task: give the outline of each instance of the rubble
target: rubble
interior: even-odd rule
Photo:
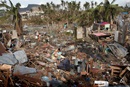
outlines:
[[[43,29],[38,29],[37,31],[42,35],[40,35],[40,39],[36,38],[35,30],[28,30],[28,31],[29,32],[24,34],[24,38],[20,37],[17,36],[17,34],[13,34],[13,40],[17,38],[18,43],[13,43],[12,38],[10,41],[7,47],[1,40],[0,47],[1,47],[0,52],[0,85],[7,87],[12,87],[16,86],[21,87],[51,87],[55,86],[56,87],[60,86],[63,87],[63,86],[68,87],[72,86],[89,87],[109,86],[121,84],[125,85],[129,85],[129,73],[130,69],[129,63],[126,58],[127,55],[129,55],[129,50],[127,46],[120,45],[119,43],[114,43],[112,38],[113,38],[112,34],[107,34],[103,32],[94,33],[89,35],[91,37],[85,41],[84,36],[85,35],[79,35],[78,33],[77,39],[82,39],[80,40],[73,39],[73,34],[74,34],[73,30],[69,29],[63,30],[59,30],[55,29],[50,32],[45,28]],[[82,27],[80,30],[80,28],[76,31],[83,34]],[[4,72],[7,72],[6,80],[3,76],[5,75]],[[95,35],[99,39],[95,41]],[[63,32],[71,33],[69,35]],[[21,46],[17,44],[22,43]],[[17,33],[14,30],[13,33]],[[28,26],[26,30],[27,32],[27,30],[29,26]],[[60,50],[56,50],[59,49],[60,47]]]

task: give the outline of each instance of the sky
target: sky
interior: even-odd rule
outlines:
[[[21,7],[27,7],[28,4],[44,4],[48,2],[52,2],[51,1],[55,3],[56,4],[60,4],[61,2],[61,0],[10,0],[12,1],[14,5],[19,2],[21,5]],[[63,0],[66,1],[78,1],[76,2],[80,1],[81,3],[81,5],[87,1],[89,2],[94,1],[96,1],[99,5],[99,3],[105,1],[103,0]],[[124,6],[127,4],[125,3],[130,3],[130,0],[116,0],[115,3],[116,4],[120,4],[118,5]],[[110,2],[113,0],[109,0]],[[8,1],[9,0],[7,0],[7,1]]]

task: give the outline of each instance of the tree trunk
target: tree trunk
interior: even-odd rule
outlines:
[[[17,32],[18,36],[21,35],[21,30],[17,21],[15,24],[15,29]]]

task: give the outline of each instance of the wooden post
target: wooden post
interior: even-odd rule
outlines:
[[[125,22],[123,27],[122,38],[122,43],[124,46],[125,42],[127,33],[128,23],[129,22]]]

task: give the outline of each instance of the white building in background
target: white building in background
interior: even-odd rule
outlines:
[[[1,5],[0,10],[0,17],[5,16],[6,7],[2,7]],[[3,3],[5,3],[6,5],[6,0],[0,0],[0,4]]]
[[[20,15],[21,14],[23,21],[28,19],[33,16],[40,16],[44,14],[43,10],[42,10],[40,5],[34,4],[30,4],[25,8],[20,8],[19,11]]]

